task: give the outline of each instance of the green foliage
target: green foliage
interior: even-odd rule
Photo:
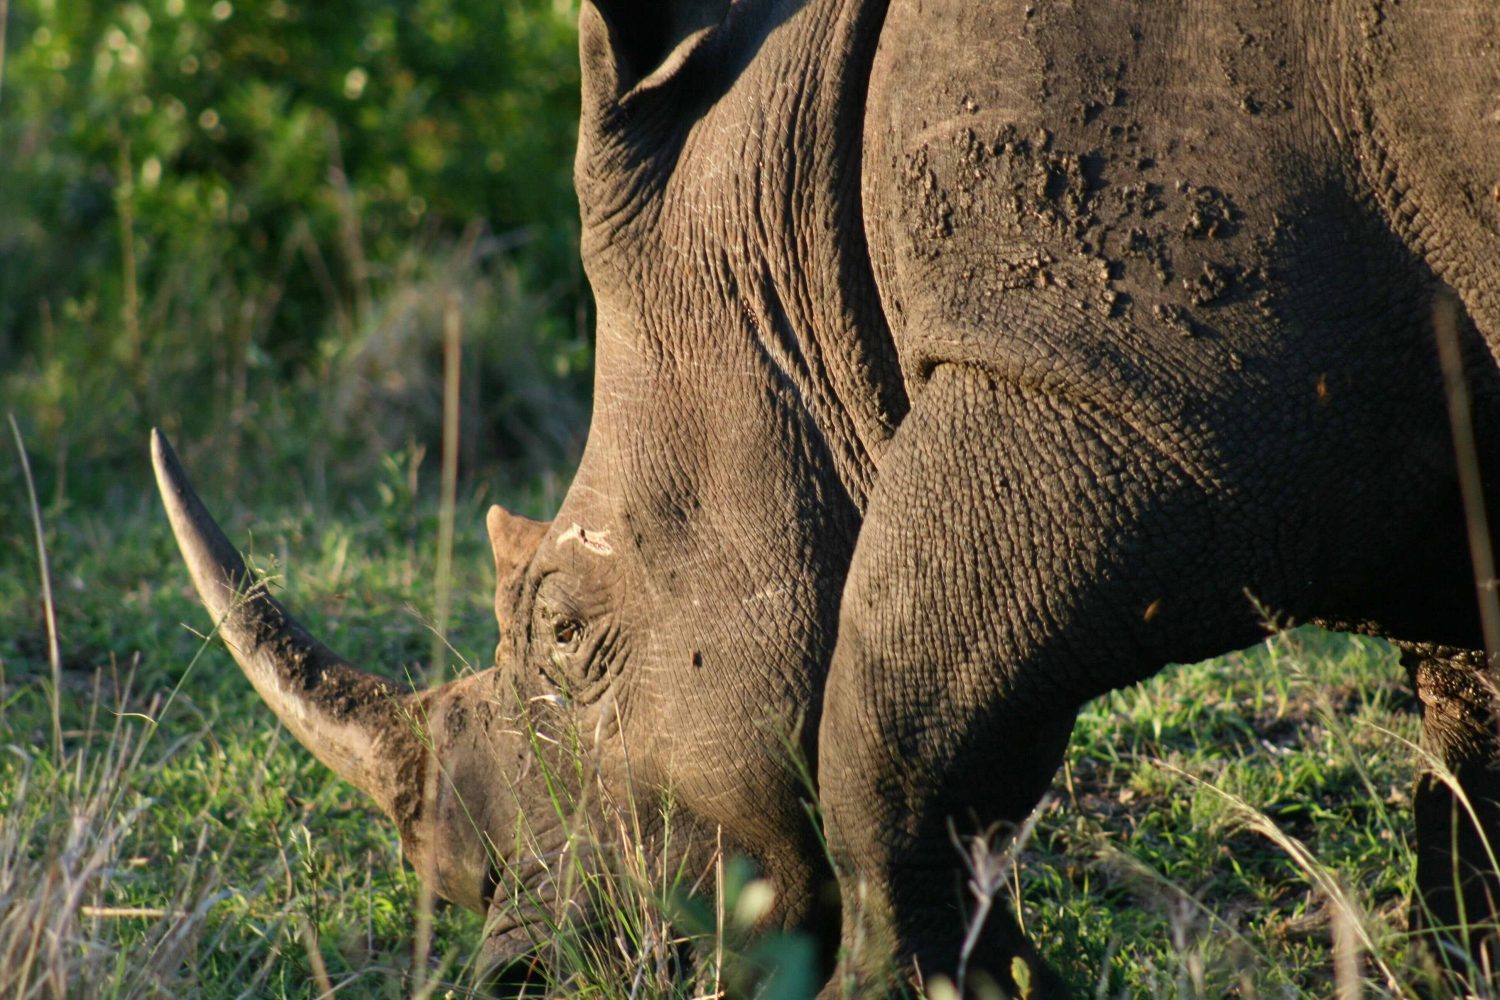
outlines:
[[[164,0],[103,5],[72,0],[14,3],[0,130],[2,202],[9,234],[4,292],[4,331],[33,330],[37,300],[98,296],[119,309],[125,294],[119,287],[90,287],[90,277],[117,279],[122,205],[135,215],[139,281],[155,288],[176,259],[190,259],[240,283],[271,280],[270,268],[301,229],[318,247],[355,253],[342,230],[351,208],[360,222],[365,268],[385,268],[423,225],[461,227],[479,217],[498,231],[542,221],[565,235],[572,215],[569,171],[577,108],[573,7],[550,0],[501,4],[456,0],[403,4],[342,0],[309,3]],[[269,328],[268,347],[301,338],[327,304],[305,268]],[[338,306],[352,307],[359,273],[341,273]]]
[[[43,470],[73,460],[139,474],[144,426],[154,422],[225,432],[211,449],[234,475],[242,446],[321,438],[320,462],[368,463],[367,429],[376,427],[375,453],[427,439],[449,299],[464,330],[469,396],[468,458],[501,451],[533,472],[566,463],[576,452],[587,414],[587,295],[576,261],[576,208],[570,182],[577,113],[576,4],[565,0],[425,0],[421,3],[152,0],[100,4],[71,0],[12,0],[0,102],[0,393],[17,412]],[[377,409],[351,411],[345,395],[387,376]]]
[[[786,998],[806,998],[816,995],[823,982],[816,945],[810,937],[798,932],[756,926],[776,899],[770,883],[759,877],[754,864],[747,858],[738,856],[719,860],[717,895],[690,894],[683,885],[666,900],[665,910],[680,932],[696,940],[705,952],[714,949],[716,965],[709,970],[713,994]]]

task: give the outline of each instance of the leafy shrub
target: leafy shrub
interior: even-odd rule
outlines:
[[[471,432],[535,466],[564,462],[582,432],[589,353],[585,328],[587,295],[576,262],[576,210],[569,181],[577,98],[575,4],[559,0],[387,2],[383,0],[146,0],[101,4],[78,0],[12,0],[0,101],[0,377],[43,470],[72,461],[139,472],[145,423],[186,421],[191,436],[210,426],[230,429],[232,467],[240,432],[261,438],[360,437],[391,408],[344,415],[342,427],[322,426],[309,412],[334,413],[332,379],[440,269],[457,266],[476,309],[522,338],[504,358],[475,349],[468,360],[491,367],[465,373],[475,384],[499,387],[496,399],[554,396],[546,413],[567,424],[531,441],[514,433],[524,416],[490,407]],[[419,397],[441,370],[430,349],[418,359],[393,354]],[[425,433],[419,426],[381,424],[377,438]],[[426,325],[442,311],[430,303],[409,315]],[[481,323],[466,335],[476,345],[492,332]],[[279,424],[270,418],[277,409],[295,411]]]

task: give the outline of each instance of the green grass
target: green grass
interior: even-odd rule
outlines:
[[[1403,740],[1416,740],[1419,727],[1394,654],[1384,643],[1305,630],[1273,636],[1256,649],[1168,671],[1144,685],[1115,693],[1084,708],[1069,755],[1023,859],[1022,892],[1028,904],[1027,928],[1076,984],[1107,996],[1333,996],[1335,987],[1332,953],[1337,912],[1310,869],[1254,826],[1268,819],[1281,833],[1304,842],[1319,865],[1350,893],[1381,960],[1409,980],[1403,935],[1412,877],[1410,794],[1418,760]],[[1366,961],[1366,986],[1379,996],[1389,986]]]
[[[103,511],[56,503],[44,508],[61,650],[61,748],[51,739],[50,672],[34,549],[20,499],[6,497],[0,623],[0,995],[156,995],[315,997],[331,986],[346,996],[406,996],[416,987],[412,959],[419,890],[387,821],[281,732],[219,644],[194,633],[208,629],[153,498],[142,492]],[[1274,636],[1258,649],[1179,669],[1086,706],[1066,762],[1022,852],[1018,874],[1023,924],[1044,953],[1087,996],[1333,996],[1334,938],[1343,925],[1326,886],[1342,886],[1366,938],[1357,965],[1369,995],[1389,995],[1414,979],[1402,937],[1412,879],[1410,797],[1417,726],[1393,652],[1378,642],[1300,631]],[[354,662],[393,677],[438,678],[486,665],[493,640],[491,567],[480,524],[492,491],[472,481],[458,496],[451,635],[458,654],[431,665],[437,511],[434,468],[413,468],[410,454],[394,457],[366,496],[333,513],[300,501],[251,513],[202,482],[207,500],[312,630]],[[794,938],[756,939],[735,916],[753,875],[733,858],[720,864],[727,905],[686,900],[684,875],[664,870],[615,831],[604,832],[614,876],[576,875],[615,924],[600,940],[576,936],[553,944],[565,994],[599,997],[704,995],[725,984],[762,982],[766,966],[806,978],[807,944]],[[424,984],[463,996],[482,927],[479,917],[440,907]],[[1308,847],[1315,865],[1256,829],[1266,821]],[[556,499],[538,488],[519,505],[538,513]],[[775,994],[796,995],[804,988],[783,979]],[[696,960],[679,945],[697,940]]]
[[[34,560],[8,560],[0,585],[0,747],[0,908],[0,948],[10,947],[24,912],[57,877],[77,888],[67,907],[47,906],[59,923],[60,954],[37,956],[31,972],[72,976],[59,992],[47,985],[40,995],[149,995],[159,990],[209,996],[313,996],[313,953],[335,983],[355,977],[355,995],[407,995],[417,882],[401,864],[394,831],[356,790],[334,779],[278,727],[219,643],[195,635],[210,628],[152,501],[120,514],[74,512],[48,527],[63,660],[61,754],[51,745],[48,665]],[[243,511],[227,520],[236,538],[256,538],[255,561],[278,576],[308,625],[351,659],[392,676],[430,674],[434,505],[405,503],[398,492],[366,514],[323,520],[304,507],[250,520]],[[470,529],[459,538],[452,633],[474,644],[468,662],[482,664],[490,618],[485,543]],[[435,954],[452,982],[460,981],[480,929],[479,919],[451,908],[438,913]],[[140,961],[167,929],[181,925],[186,935],[161,962]],[[15,995],[3,979],[28,973],[13,952],[0,966],[0,995]],[[478,499],[469,496],[459,514],[471,528],[481,523]],[[465,667],[455,659],[438,666],[443,674]],[[165,916],[120,915],[131,907]]]

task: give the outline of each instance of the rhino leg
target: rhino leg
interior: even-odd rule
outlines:
[[[1413,801],[1416,825],[1418,894],[1411,908],[1411,929],[1420,935],[1419,946],[1436,969],[1463,966],[1441,942],[1456,943],[1486,978],[1500,968],[1500,877],[1495,868],[1500,852],[1500,745],[1493,675],[1486,670],[1484,653],[1435,646],[1402,644],[1403,660],[1421,704],[1424,749],[1451,774],[1447,781],[1430,768],[1417,779]],[[1455,794],[1453,778],[1463,795]]]
[[[1256,567],[1244,533],[1258,528],[1225,514],[1183,456],[1173,459],[1098,404],[1007,382],[977,367],[943,364],[923,387],[885,457],[847,579],[819,735],[819,789],[845,906],[845,970],[830,992],[887,988],[900,975],[991,977],[1012,995],[1027,994],[1011,973],[1024,963],[1033,996],[1067,995],[1062,980],[1039,962],[1011,919],[1003,889],[966,961],[963,953],[976,903],[954,838],[1021,823],[1045,792],[1059,764],[1079,706],[1091,697],[1148,675],[1167,662],[1186,662],[1252,642],[1262,633],[1241,587]]]

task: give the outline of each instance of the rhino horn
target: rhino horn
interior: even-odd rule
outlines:
[[[312,636],[270,595],[264,582],[255,578],[199,499],[165,436],[152,430],[152,452],[157,484],[177,542],[201,599],[233,655],[261,697],[296,738],[326,766],[370,795],[383,811],[395,819],[404,837],[414,830],[422,810],[427,755],[412,720],[423,713],[422,696],[402,693],[381,679],[353,667]]]

